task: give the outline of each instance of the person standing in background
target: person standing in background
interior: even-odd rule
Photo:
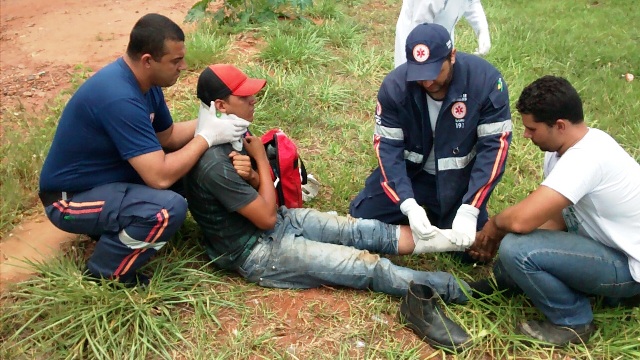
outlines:
[[[396,26],[396,30],[394,64],[395,68],[406,62],[405,49],[405,42],[410,32],[418,25],[424,23],[434,23],[442,25],[450,34],[450,35],[453,44],[454,40],[454,28],[461,17],[464,17],[474,30],[478,40],[478,46],[475,54],[483,56],[487,54],[491,47],[489,28],[485,13],[480,0],[404,0]]]

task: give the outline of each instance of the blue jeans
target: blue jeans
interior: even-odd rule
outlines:
[[[398,254],[398,226],[386,224],[379,221],[348,218],[330,214],[311,209],[288,209],[280,207],[277,224],[274,229],[264,234],[239,270],[244,278],[261,286],[279,288],[312,288],[324,285],[366,289],[397,296],[405,296],[410,281],[431,286],[439,293],[444,301],[460,303],[466,302],[467,298],[459,284],[469,290],[468,285],[461,280],[456,280],[450,273],[418,271],[394,265],[390,260],[369,252],[392,254]]]
[[[537,230],[526,235],[508,234],[502,241],[499,251],[499,262],[509,275],[527,295],[535,306],[546,316],[551,323],[564,326],[575,326],[590,323],[593,319],[592,309],[587,295],[599,295],[617,298],[623,298],[640,294],[640,284],[633,279],[630,273],[627,255],[594,240],[577,234],[558,231]]]

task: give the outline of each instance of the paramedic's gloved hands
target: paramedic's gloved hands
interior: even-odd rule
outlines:
[[[414,236],[421,240],[428,240],[432,239],[437,235],[436,231],[431,224],[427,216],[426,212],[412,197],[402,202],[400,206],[401,212],[408,217],[411,230]]]
[[[471,246],[474,242],[476,237],[477,219],[479,213],[479,209],[467,204],[462,204],[457,212],[452,225],[452,242],[457,245],[467,247]]]
[[[217,117],[213,101],[209,108],[201,102],[196,127],[195,136],[201,135],[207,142],[209,147],[216,145],[238,141],[246,132],[250,122],[237,117],[234,115],[227,115],[223,118]]]
[[[474,54],[478,55],[483,56],[487,55],[491,47],[491,44],[489,30],[487,27],[486,29],[482,29],[478,31],[477,35],[478,39],[478,47],[474,53]]]

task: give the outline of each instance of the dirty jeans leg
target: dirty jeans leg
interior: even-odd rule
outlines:
[[[108,278],[118,278],[125,279],[135,275],[135,271],[145,263],[158,250],[163,247],[181,225],[186,217],[187,205],[185,198],[175,192],[167,190],[156,190],[144,185],[123,183],[113,183],[100,186],[84,192],[75,194],[71,200],[56,202],[45,209],[47,215],[54,225],[65,231],[82,234],[100,234],[100,238],[93,253],[87,262],[87,267],[93,274]]]
[[[586,295],[604,295],[616,297],[628,297],[640,293],[640,284],[631,277],[627,256],[623,253],[591,239],[572,233],[544,230],[538,230],[525,235],[509,234],[503,240],[499,250],[499,260],[509,275],[527,295],[538,309],[555,325],[574,326],[590,323],[593,319],[592,311],[589,300]]]
[[[297,236],[301,236],[314,241],[348,246],[377,253],[397,255],[398,251],[397,225],[390,225],[373,219],[354,219],[318,211],[319,210],[302,208],[292,209],[281,208],[284,218],[284,222],[290,224],[291,230]]]
[[[240,273],[249,280],[265,287],[288,288],[311,288],[324,285],[366,289],[397,296],[405,296],[410,281],[431,286],[440,294],[445,301],[463,303],[468,300],[457,280],[450,273],[418,271],[394,265],[390,260],[368,252],[387,251],[397,247],[395,228],[381,222],[369,220],[352,220],[307,209],[286,210],[284,217],[280,219],[273,232],[261,239],[241,268]],[[467,284],[459,280],[463,287],[468,288]],[[304,223],[304,229],[300,227]]]

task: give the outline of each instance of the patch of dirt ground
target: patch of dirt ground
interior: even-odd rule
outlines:
[[[187,12],[196,0],[175,0],[168,2],[150,2],[142,0],[111,1],[99,0],[88,2],[84,0],[0,0],[0,81],[3,87],[0,94],[1,118],[7,112],[17,108],[27,112],[39,112],[63,90],[69,88],[74,68],[80,64],[94,71],[111,62],[124,53],[130,31],[136,21],[146,13],[156,12],[167,16],[185,28],[183,21]],[[24,261],[43,261],[60,253],[62,245],[76,239],[76,235],[65,233],[54,227],[42,213],[26,219],[4,238],[0,240],[0,292],[4,291],[10,283],[26,279],[33,272]]]

